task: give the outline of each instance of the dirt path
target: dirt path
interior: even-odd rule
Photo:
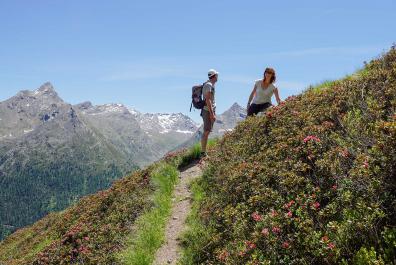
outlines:
[[[171,216],[166,226],[165,235],[165,241],[161,248],[156,252],[155,260],[153,264],[157,265],[170,264],[176,264],[180,254],[180,247],[178,243],[179,238],[185,227],[185,222],[191,208],[191,193],[188,186],[191,180],[201,175],[201,170],[198,164],[194,164],[180,172],[180,182],[175,188],[175,192],[173,198],[173,204]]]

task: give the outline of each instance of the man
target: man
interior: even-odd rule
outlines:
[[[202,93],[204,101],[205,101],[205,105],[201,112],[201,115],[203,119],[204,127],[204,131],[201,140],[201,156],[206,156],[206,148],[209,135],[212,130],[214,123],[216,119],[215,110],[216,107],[215,102],[215,83],[217,82],[219,73],[213,69],[208,70],[208,76],[209,80],[205,83],[202,89]]]

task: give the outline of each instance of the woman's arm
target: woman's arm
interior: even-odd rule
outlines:
[[[279,95],[278,88],[275,87],[274,92],[277,103],[279,105],[281,102]]]
[[[256,85],[254,85],[253,89],[250,95],[248,100],[247,109],[248,109],[252,100],[256,93]]]

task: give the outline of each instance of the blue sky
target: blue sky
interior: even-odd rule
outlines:
[[[277,75],[277,84],[282,99],[301,92],[309,85],[330,79],[338,79],[359,69],[363,63],[380,55],[396,42],[396,20],[392,19],[396,10],[396,1],[262,1],[171,1],[112,1],[88,0],[8,1],[2,0],[0,4],[0,102],[25,89],[34,90],[46,81],[50,81],[65,101],[74,104],[89,100],[94,104],[122,103],[143,112],[181,112],[200,122],[198,111],[189,113],[191,86],[206,80],[207,70],[213,67],[220,72],[216,97],[219,114],[236,102],[245,107],[255,79],[261,78],[264,68],[268,66],[275,68]]]

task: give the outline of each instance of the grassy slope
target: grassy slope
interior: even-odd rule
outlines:
[[[142,255],[152,254],[161,243],[164,225],[170,206],[171,194],[177,177],[176,168],[188,164],[199,156],[200,148],[196,146],[188,150],[183,150],[177,153],[170,154],[161,161],[113,183],[111,188],[83,198],[75,205],[59,213],[51,213],[31,226],[18,230],[0,243],[0,264],[12,265],[17,264],[67,264],[74,263],[93,264],[130,263],[133,258],[142,254],[135,249],[147,251]],[[151,224],[149,229],[135,233],[133,228],[147,225],[146,221]],[[153,237],[155,241],[144,241],[149,237]],[[156,243],[149,248],[151,242]]]
[[[132,264],[149,265],[153,262],[155,253],[164,241],[166,223],[171,211],[172,205],[172,196],[175,184],[178,180],[178,171],[174,166],[167,164],[162,164],[154,173],[152,178],[158,187],[153,197],[153,201],[156,206],[138,218],[130,238],[131,238],[130,242],[125,250],[120,253],[120,259],[123,264]]]
[[[137,172],[130,176],[118,181],[109,189],[81,199],[78,203],[62,212],[49,215],[30,227],[20,229],[0,243],[0,263],[11,264],[68,264],[72,261],[78,261],[91,264],[115,261],[114,252],[122,248],[122,239],[128,232],[135,219],[146,209],[151,205],[149,198],[153,188],[150,182],[150,174],[152,167],[146,170]]]
[[[385,56],[372,62],[356,74],[339,81],[329,82],[316,88],[311,88],[300,96],[289,98],[280,106],[274,108],[263,117],[249,118],[221,140],[210,156],[209,164],[196,189],[200,198],[194,207],[195,211],[190,218],[191,229],[184,238],[186,249],[183,264],[332,264],[337,263],[376,264],[391,263],[395,261],[396,234],[395,229],[395,215],[396,113],[396,51],[393,47]]]

